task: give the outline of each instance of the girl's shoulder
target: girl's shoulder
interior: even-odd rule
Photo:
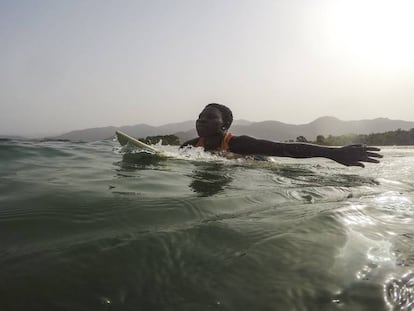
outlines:
[[[199,137],[192,139],[185,142],[179,147],[182,148],[186,146],[196,146],[197,143],[199,139]]]

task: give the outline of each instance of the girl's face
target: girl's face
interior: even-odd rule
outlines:
[[[196,128],[197,132],[200,137],[204,137],[215,136],[219,134],[221,135],[226,131],[223,129],[224,123],[221,112],[217,108],[213,107],[208,107],[203,110],[200,114],[196,122]]]

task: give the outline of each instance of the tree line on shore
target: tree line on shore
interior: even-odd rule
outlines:
[[[318,135],[315,141],[308,140],[303,136],[299,136],[296,138],[296,142],[301,142],[312,143],[320,145],[335,146],[341,146],[351,144],[361,143],[369,145],[387,146],[394,145],[414,145],[414,128],[407,130],[400,129],[393,131],[389,131],[381,133],[363,134],[350,134],[337,136],[329,135],[325,137],[324,135]],[[180,143],[179,138],[175,135],[159,135],[157,136],[148,136],[145,138],[140,138],[140,140],[147,144],[155,144],[161,141],[163,145],[179,145]],[[293,140],[289,141],[293,143]]]
[[[335,136],[330,135],[326,137],[322,135],[318,135],[316,138],[316,141],[308,141],[304,136],[300,136],[296,138],[296,142],[307,142],[322,145],[335,146],[339,146],[351,144],[361,143],[369,145],[387,146],[394,145],[414,145],[414,128],[408,130],[403,130],[399,129],[394,131],[389,131],[381,133],[363,134],[349,134],[345,135]]]

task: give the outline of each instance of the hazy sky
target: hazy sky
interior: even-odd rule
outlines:
[[[111,1],[99,0],[42,1],[0,0],[0,134],[16,134],[32,136],[56,134],[75,129],[113,125],[128,125],[143,123],[154,125],[194,119],[206,103],[215,102],[226,104],[232,109],[236,119],[247,119],[252,121],[273,120],[297,124],[309,122],[320,116],[329,115],[345,120],[385,117],[414,121],[414,0],[402,0],[180,0]]]

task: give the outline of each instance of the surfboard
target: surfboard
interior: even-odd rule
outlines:
[[[116,133],[117,139],[121,146],[124,146],[128,144],[132,146],[136,147],[144,151],[146,151],[152,154],[146,156],[156,156],[156,158],[175,158],[191,160],[191,157],[181,156],[177,156],[179,155],[173,153],[171,154],[165,152],[154,147],[144,143],[132,137],[121,131],[117,130]],[[273,160],[269,157],[262,156],[258,155],[254,155],[250,156],[245,156],[241,158],[247,161],[261,162],[265,161],[266,162],[273,162]],[[228,160],[233,160],[238,158],[226,156],[222,157]],[[199,162],[201,158],[197,158]],[[211,160],[211,158],[208,159]]]
[[[118,130],[117,129],[116,134],[119,143],[123,146],[129,144],[139,148],[143,150],[158,154],[162,154],[162,151],[152,146],[146,144],[122,132]]]

